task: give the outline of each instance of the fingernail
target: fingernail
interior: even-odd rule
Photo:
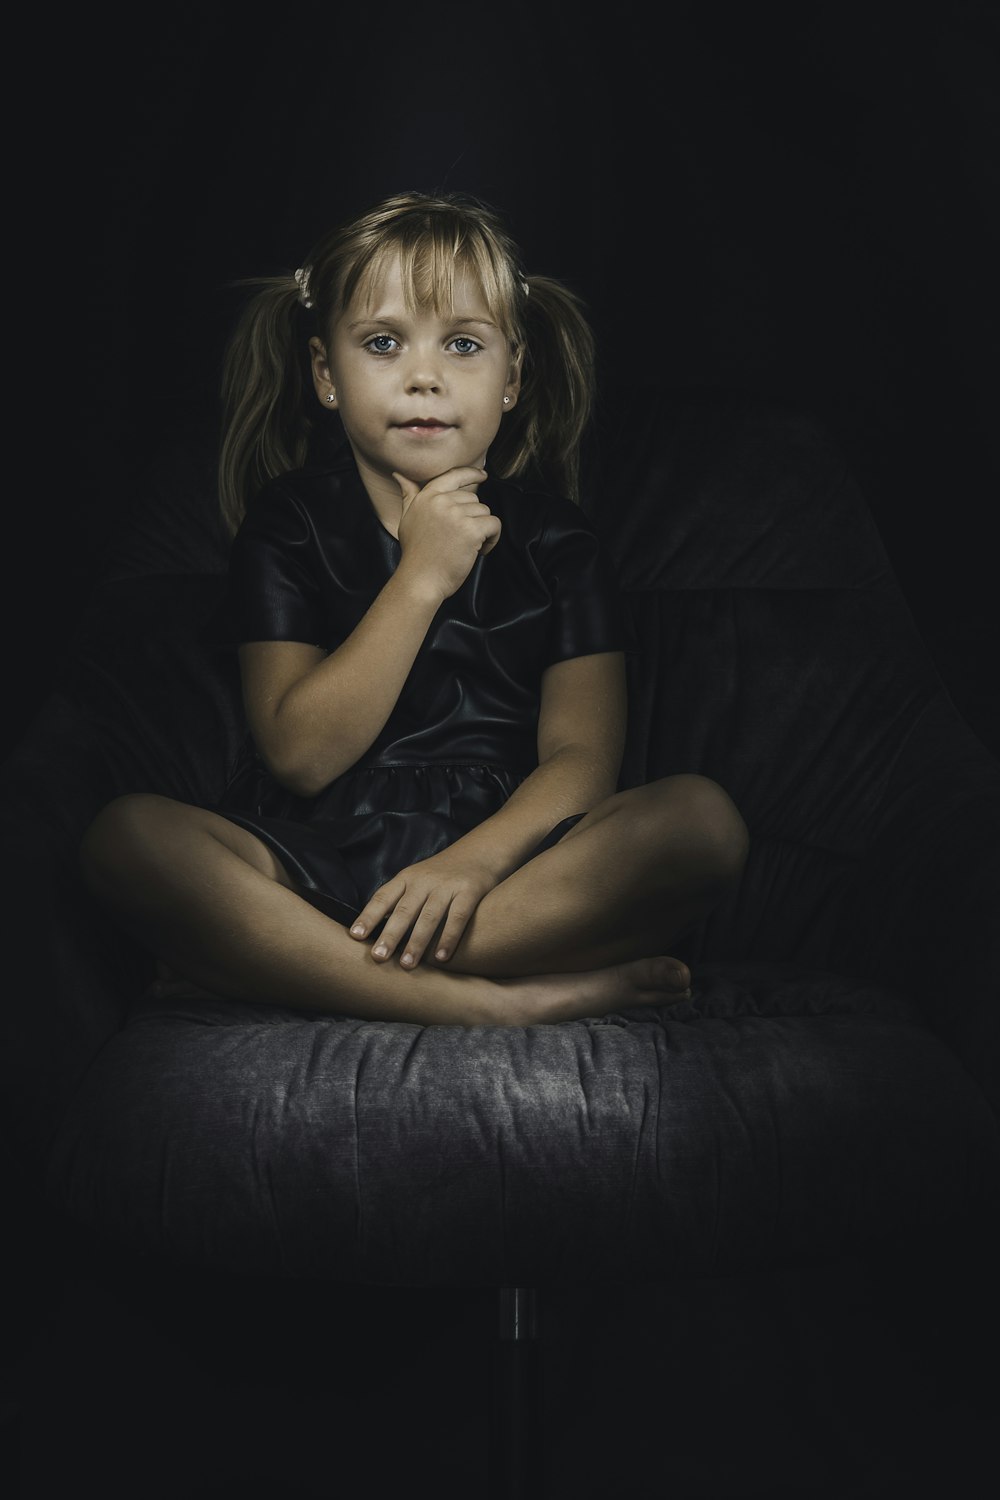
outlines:
[[[364,937],[365,929],[362,923],[356,923],[350,930],[352,936]]]
[[[414,962],[414,958],[412,954],[408,952],[405,952],[400,961],[402,965],[408,967],[412,966]]]
[[[381,943],[375,947],[373,951],[375,956],[380,957],[385,957],[388,952],[387,946]]]
[[[438,961],[444,961],[447,957],[447,951],[444,947],[437,949],[435,956]]]

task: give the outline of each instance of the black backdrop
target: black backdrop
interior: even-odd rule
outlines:
[[[25,472],[23,432],[8,431],[6,741],[40,700],[114,529],[128,513],[150,457],[179,429],[214,413],[221,348],[239,299],[228,283],[251,273],[294,268],[318,232],[391,189],[448,187],[474,191],[503,208],[533,270],[565,277],[588,301],[600,340],[604,401],[624,415],[633,389],[740,388],[812,412],[834,432],[863,485],[913,611],[959,707],[1000,755],[1000,695],[995,674],[998,339],[1000,47],[996,6],[951,0],[932,11],[902,4],[607,4],[598,11],[542,0],[465,3],[260,6],[207,0],[196,6],[81,9],[68,19],[38,9],[7,56],[10,91],[31,100],[10,131],[8,296],[38,362],[28,401],[40,421]],[[90,1380],[95,1346],[118,1349],[102,1302],[79,1354]],[[60,1303],[61,1360],[77,1327]],[[732,1384],[762,1375],[756,1350]],[[836,1368],[831,1380],[853,1390],[858,1372]]]
[[[594,12],[549,0],[474,3],[259,6],[207,0],[199,5],[90,12],[42,37],[36,117],[49,146],[34,185],[26,288],[35,329],[43,322],[41,405],[47,429],[41,467],[15,517],[15,545],[40,549],[57,587],[13,659],[17,703],[31,707],[72,624],[109,534],[132,502],[149,456],[195,413],[214,414],[221,347],[239,300],[230,283],[242,276],[295,267],[320,231],[384,193],[407,187],[472,190],[503,209],[532,270],[565,277],[588,301],[600,342],[605,406],[626,413],[631,389],[740,388],[811,411],[834,432],[863,485],[917,620],[955,699],[979,734],[1000,753],[1000,708],[995,676],[998,339],[1000,35],[995,4],[749,6],[692,0],[656,7],[618,3]]]

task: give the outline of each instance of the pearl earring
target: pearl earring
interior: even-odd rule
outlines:
[[[508,405],[510,401],[510,396],[504,396],[503,401],[504,405]]]
[[[326,400],[328,403],[333,404],[336,399],[335,393],[327,393]]]

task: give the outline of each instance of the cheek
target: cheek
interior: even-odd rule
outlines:
[[[337,386],[341,407],[353,414],[356,419],[363,420],[366,414],[378,405],[378,384],[370,378],[367,371],[354,369],[342,370],[342,383]]]

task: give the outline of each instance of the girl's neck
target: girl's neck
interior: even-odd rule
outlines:
[[[384,476],[368,466],[355,455],[362,484],[379,521],[385,530],[394,538],[398,539],[398,529],[402,514],[402,496],[395,480]]]

